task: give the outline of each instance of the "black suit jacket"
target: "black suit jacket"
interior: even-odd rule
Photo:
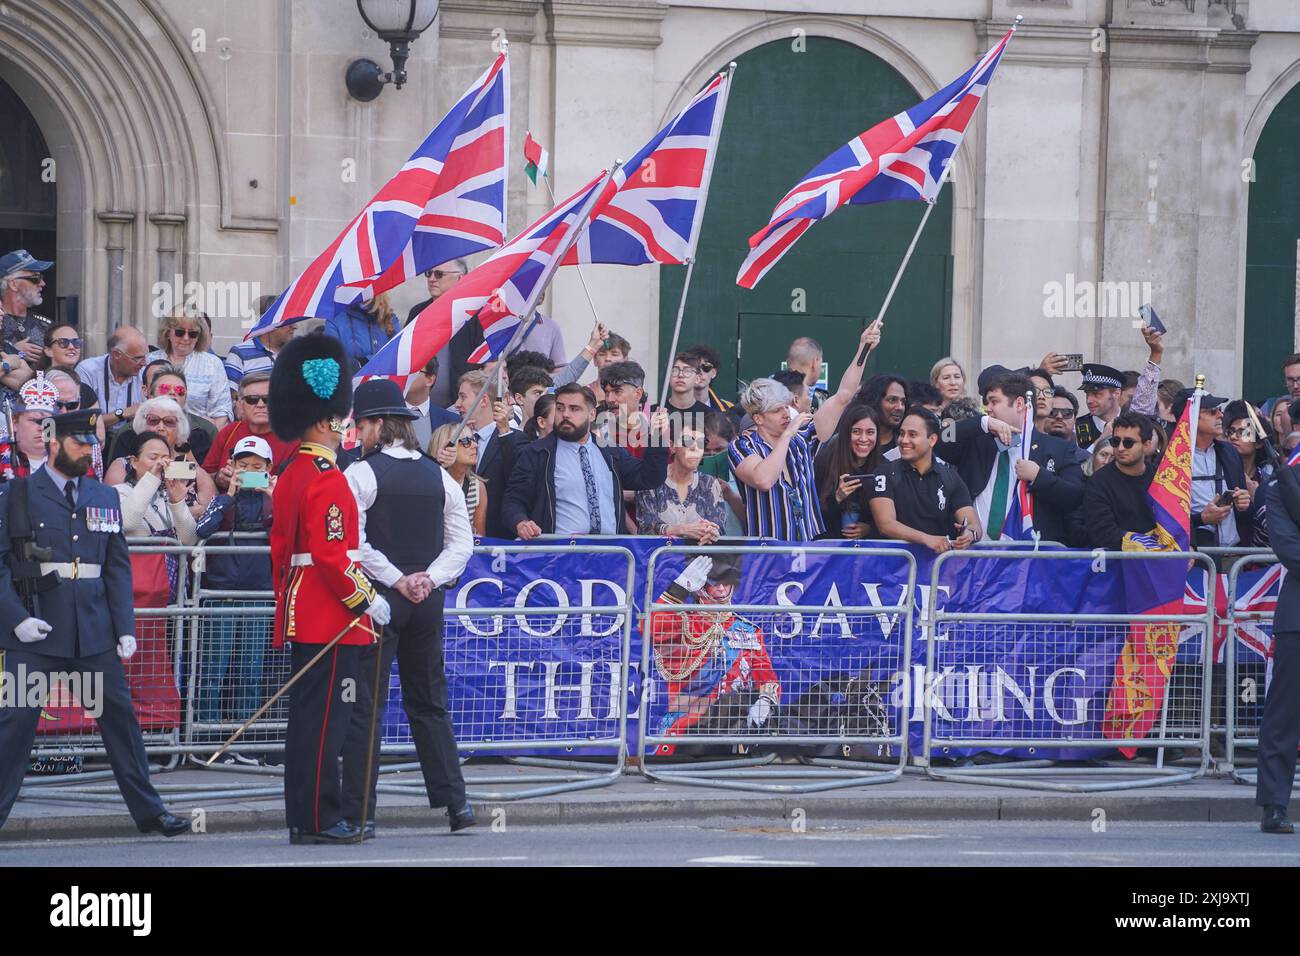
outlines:
[[[512,538],[516,536],[512,525],[508,526],[502,521],[502,506],[506,490],[519,448],[528,443],[528,438],[520,431],[512,431],[503,437],[494,431],[489,440],[476,472],[486,482],[488,497],[486,523],[486,532],[489,537]]]
[[[1029,487],[1034,503],[1034,525],[1044,539],[1066,544],[1069,540],[1070,517],[1083,501],[1084,477],[1080,467],[1076,448],[1063,440],[1034,429],[1031,438],[1030,460],[1041,466],[1039,473]],[[993,468],[998,451],[996,439],[982,429],[980,416],[954,423],[954,441],[938,443],[936,454],[956,467],[974,499],[984,490]]]
[[[523,446],[509,474],[508,485],[501,513],[501,521],[509,530],[503,537],[517,537],[515,529],[520,522],[530,520],[536,523],[543,533],[553,533],[555,528],[555,463],[558,435],[553,434]],[[657,444],[646,448],[642,458],[638,459],[625,449],[597,444],[613,476],[615,515],[621,518],[624,513],[623,490],[651,490],[663,484],[667,475],[668,451]]]
[[[1300,526],[1287,508],[1279,485],[1281,480],[1275,476],[1264,487],[1270,545],[1287,571],[1283,581],[1275,611],[1273,629],[1275,634],[1300,631]],[[1300,465],[1291,470],[1300,476]]]

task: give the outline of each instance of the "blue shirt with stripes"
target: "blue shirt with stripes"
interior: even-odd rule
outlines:
[[[771,490],[764,491],[738,481],[746,505],[747,519],[746,535],[789,541],[812,541],[824,532],[814,473],[814,456],[820,444],[814,422],[810,421],[791,438],[786,455],[785,466]],[[772,452],[772,448],[758,433],[757,428],[750,428],[732,441],[728,451],[732,472],[747,458],[753,455],[766,459]]]

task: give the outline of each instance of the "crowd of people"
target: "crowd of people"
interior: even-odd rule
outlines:
[[[471,322],[407,382],[406,402],[418,415],[415,435],[464,491],[476,535],[529,540],[540,535],[647,534],[711,544],[723,536],[760,536],[792,541],[832,538],[904,540],[939,551],[1015,536],[1008,523],[1018,481],[1030,491],[1036,535],[1069,546],[1119,548],[1126,532],[1151,532],[1155,521],[1144,494],[1191,389],[1161,374],[1162,333],[1143,327],[1149,358],[1140,371],[1085,364],[1078,387],[1067,386],[1066,356],[1051,352],[1033,367],[988,366],[972,380],[957,358],[940,357],[925,381],[865,368],[888,366],[885,329],[872,325],[861,332],[859,361],[851,362],[832,391],[823,380],[823,349],[809,337],[793,338],[781,367],[728,395],[718,350],[703,342],[673,355],[661,406],[646,391],[647,374],[626,338],[598,323],[580,352],[569,357],[557,322],[538,314],[505,362],[470,365],[482,331]],[[270,517],[234,506],[253,443],[272,476],[295,450],[269,428],[269,379],[277,354],[296,332],[290,324],[215,355],[208,317],[180,310],[162,318],[155,341],[133,325],[112,330],[102,354],[90,355],[77,329],[40,316],[46,263],[19,249],[0,259],[0,305],[4,309],[0,381],[11,410],[8,474],[25,475],[41,463],[40,420],[57,412],[97,406],[104,434],[95,472],[123,491],[135,533],[188,540],[216,509],[260,526]],[[1194,430],[1192,521],[1198,546],[1267,546],[1267,521],[1260,491],[1271,473],[1263,440],[1289,453],[1300,440],[1291,419],[1300,395],[1300,354],[1283,361],[1284,393],[1256,405],[1262,436],[1243,401],[1204,395]],[[353,373],[401,329],[387,296],[382,295],[326,321],[323,330],[341,340]],[[459,259],[424,273],[428,297],[407,313],[408,322],[468,272],[466,262]],[[1018,439],[1031,404],[1033,429],[1025,459]],[[193,476],[167,479],[169,465],[192,462]]]

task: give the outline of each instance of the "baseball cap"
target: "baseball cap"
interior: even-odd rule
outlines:
[[[255,436],[248,436],[239,440],[233,448],[231,458],[235,459],[246,454],[254,454],[269,461],[273,460],[273,454],[269,443],[262,438]]]
[[[0,258],[0,277],[5,277],[22,270],[28,270],[38,272],[46,271],[55,264],[51,261],[36,260],[26,249],[12,251]]]

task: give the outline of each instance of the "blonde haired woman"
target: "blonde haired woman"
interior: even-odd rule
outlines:
[[[197,315],[177,312],[163,318],[159,331],[158,349],[148,355],[148,360],[164,359],[183,372],[188,392],[186,410],[211,422],[219,430],[232,420],[233,412],[230,387],[222,360],[210,351],[211,335],[206,322]]]
[[[452,438],[460,423],[450,423],[441,426],[433,432],[428,450],[430,455],[439,461],[452,479],[458,483],[465,495],[468,514],[475,536],[486,535],[486,521],[488,506],[488,493],[485,482],[473,470],[477,460],[478,434],[467,427],[454,444]],[[449,464],[445,464],[449,456],[438,454],[454,448],[454,457]]]
[[[940,392],[944,409],[954,400],[963,396],[965,390],[966,378],[963,368],[955,358],[947,356],[935,363],[930,374],[930,381]]]

